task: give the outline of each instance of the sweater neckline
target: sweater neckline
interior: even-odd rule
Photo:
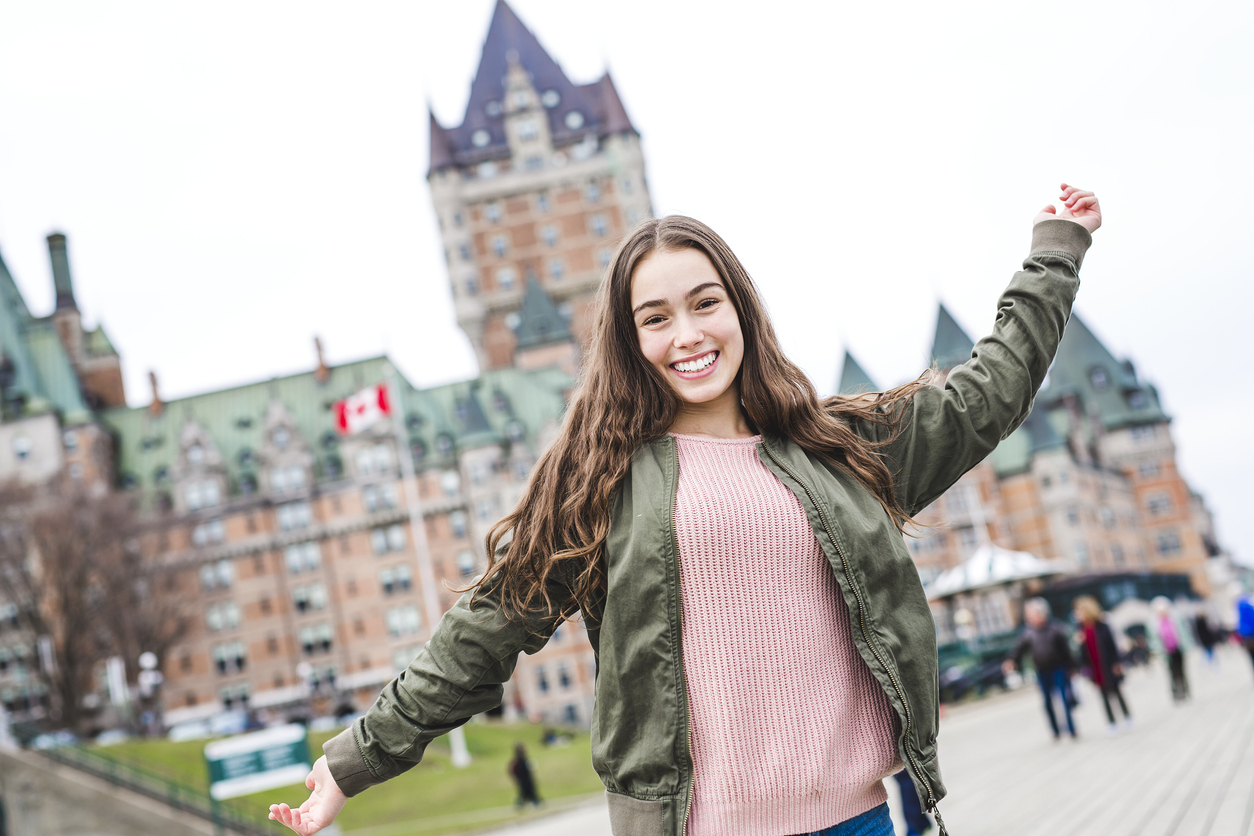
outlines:
[[[716,445],[741,446],[755,445],[763,440],[762,436],[759,434],[744,438],[718,438],[706,436],[691,435],[673,432],[667,434],[679,441]]]

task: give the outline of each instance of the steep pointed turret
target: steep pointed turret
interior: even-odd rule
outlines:
[[[653,213],[640,138],[608,71],[587,84],[574,83],[505,0],[496,1],[461,124],[448,127],[429,114],[431,142],[428,181],[440,226],[458,323],[470,338],[482,368],[556,366],[573,371],[581,346],[590,340],[596,291],[622,235]],[[525,276],[536,278],[561,306],[562,317],[527,317],[529,325],[519,330]]]
[[[439,122],[433,111],[429,108],[429,136],[430,140],[428,176],[437,171],[455,165],[455,162],[448,132]]]
[[[850,396],[881,391],[848,350],[846,350],[843,364],[837,388],[837,394]]]
[[[931,361],[944,371],[964,363],[970,358],[974,345],[973,341],[958,324],[942,302],[939,304],[934,339],[930,354]]]
[[[598,87],[601,99],[601,115],[602,129],[604,133],[620,133],[625,132],[638,133],[629,118],[608,70],[598,83]]]

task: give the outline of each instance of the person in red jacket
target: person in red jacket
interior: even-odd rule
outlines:
[[[1080,625],[1078,636],[1081,645],[1080,656],[1086,660],[1090,678],[1099,688],[1109,723],[1109,729],[1112,736],[1119,730],[1111,703],[1112,696],[1116,699],[1123,715],[1125,728],[1132,728],[1132,719],[1120,687],[1123,677],[1123,669],[1111,629],[1104,620],[1104,613],[1098,601],[1091,596],[1080,596],[1073,604],[1076,617]]]

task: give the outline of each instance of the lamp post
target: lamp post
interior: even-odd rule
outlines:
[[[150,651],[145,651],[137,658],[141,669],[138,675],[138,687],[141,707],[144,709],[141,714],[140,721],[145,735],[161,728],[158,691],[164,680],[163,674],[157,669],[159,662],[157,655]]]

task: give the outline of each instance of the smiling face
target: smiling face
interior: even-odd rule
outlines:
[[[702,251],[687,248],[655,251],[639,262],[632,275],[631,292],[632,316],[643,356],[664,378],[683,401],[682,413],[694,407],[708,416],[728,411],[724,417],[740,417],[738,376],[744,352],[744,341],[738,314],[715,267]]]

